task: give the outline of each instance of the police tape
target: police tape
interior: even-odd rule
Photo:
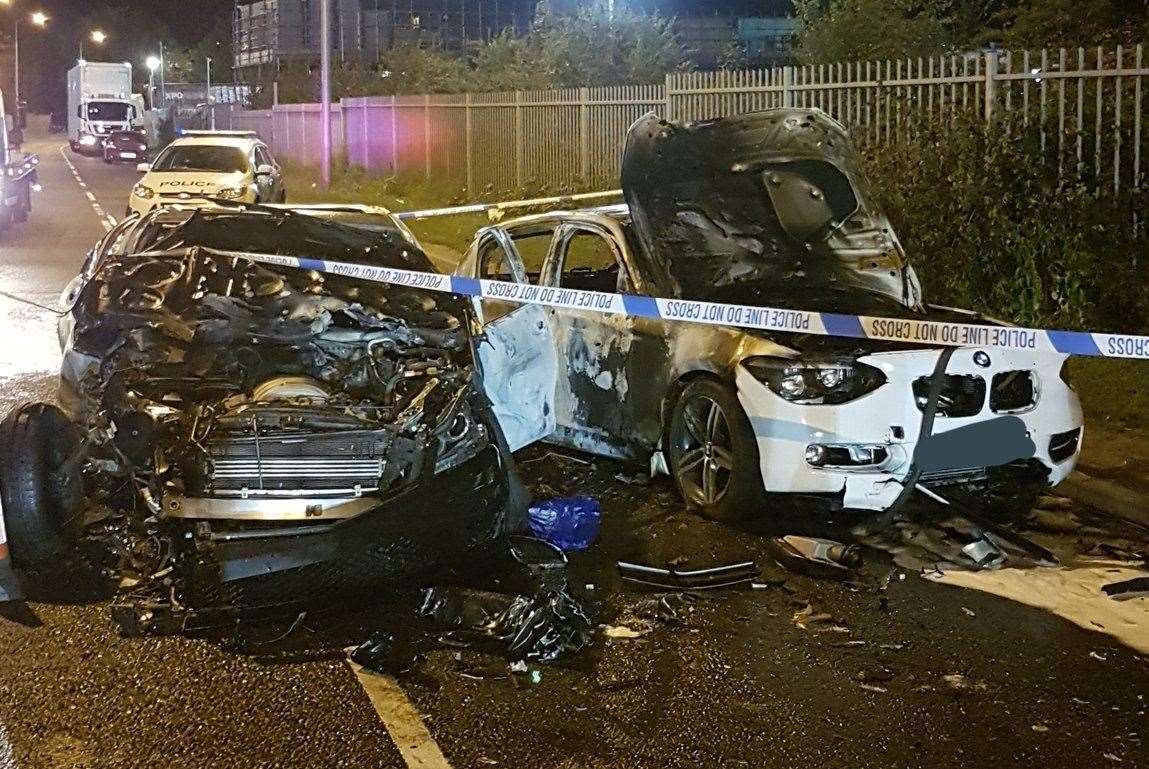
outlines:
[[[1149,336],[1093,332],[1066,331],[953,322],[868,316],[679,299],[671,299],[516,283],[360,264],[246,252],[200,249],[201,252],[377,282],[480,298],[606,314],[773,331],[926,344],[934,346],[975,347],[1083,356],[1149,360]]]

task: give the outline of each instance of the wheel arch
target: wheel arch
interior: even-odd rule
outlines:
[[[702,379],[709,379],[718,383],[732,386],[734,382],[732,373],[725,374],[715,367],[700,362],[691,367],[678,372],[667,389],[662,401],[660,411],[660,434],[658,445],[661,451],[665,452],[669,425],[674,406],[682,392],[693,382]]]

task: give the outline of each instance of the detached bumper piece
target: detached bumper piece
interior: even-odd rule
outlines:
[[[706,569],[690,570],[664,569],[633,563],[618,561],[617,566],[621,579],[636,584],[676,591],[684,590],[693,591],[715,589],[735,586],[752,582],[760,576],[760,569],[753,561],[747,561]]]

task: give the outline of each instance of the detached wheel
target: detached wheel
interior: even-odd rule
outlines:
[[[67,464],[80,445],[80,433],[58,407],[44,403],[27,403],[14,410],[0,425],[0,496],[11,555],[16,566],[36,569],[59,564],[61,560],[73,554],[80,537],[83,511],[83,488],[79,468]]]
[[[671,417],[667,440],[669,468],[682,497],[706,517],[721,521],[737,521],[759,511],[765,498],[761,480],[757,444],[750,424],[735,395],[727,386],[712,379],[698,379],[687,385],[676,402]]]

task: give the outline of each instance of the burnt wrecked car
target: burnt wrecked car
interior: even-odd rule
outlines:
[[[848,325],[853,315],[1005,325],[973,313],[925,304],[917,276],[893,230],[867,189],[844,127],[819,110],[779,109],[684,126],[647,116],[630,128],[621,168],[625,205],[521,217],[480,230],[460,270],[469,277],[659,299],[660,318],[523,304],[491,297],[476,302],[489,344],[481,347],[488,391],[512,449],[540,439],[607,456],[642,461],[670,473],[684,498],[710,517],[732,519],[769,509],[766,495],[800,495],[851,509],[884,510],[904,501],[913,489],[1002,492],[1015,505],[1068,475],[1076,462],[1083,428],[1079,401],[1062,375],[1066,356],[986,347],[944,348],[922,344],[808,334],[796,312],[792,334],[690,323],[696,300],[833,313],[831,318]]]
[[[234,204],[230,207],[165,208],[123,220],[95,247],[64,297],[60,407],[39,402],[16,409],[2,425],[3,509],[15,567],[48,573],[95,542],[110,573],[133,587],[113,607],[117,620],[127,632],[176,629],[234,607],[267,608],[422,575],[505,546],[504,536],[520,515],[522,494],[476,367],[471,307],[460,296],[258,263],[245,255],[322,259],[433,271],[415,240],[391,217],[362,207],[330,207],[299,210]]]

